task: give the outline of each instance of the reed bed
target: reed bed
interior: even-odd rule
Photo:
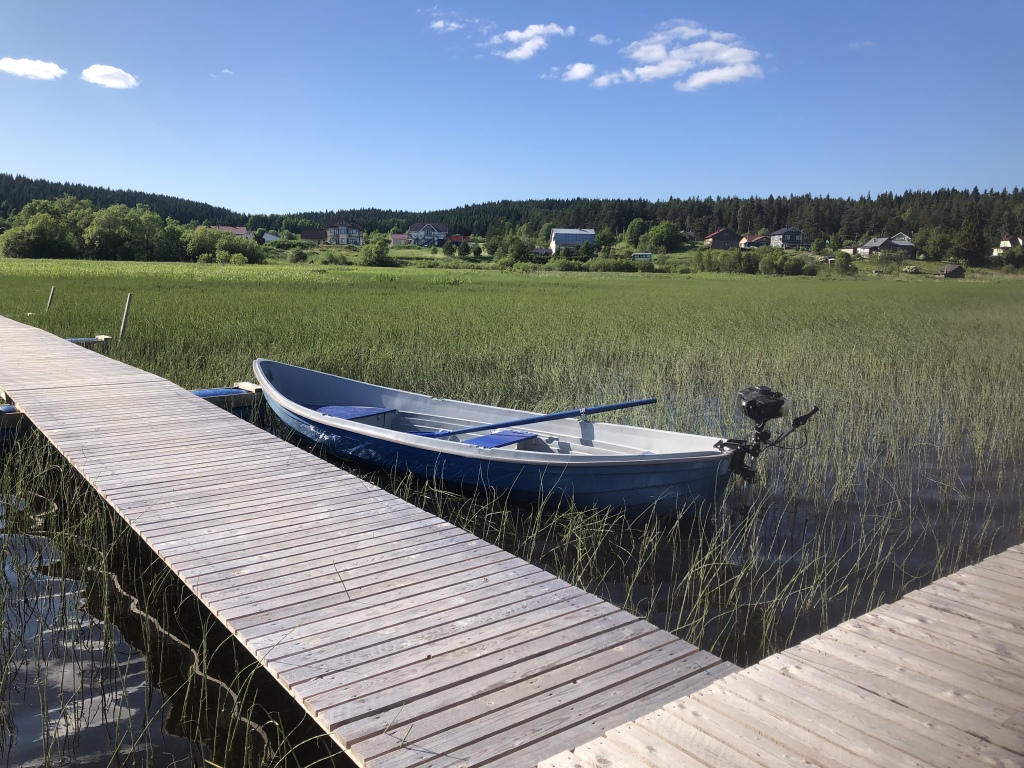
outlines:
[[[0,457],[0,499],[4,499],[0,559],[6,578],[0,591],[0,658],[0,755],[9,764],[37,766],[84,764],[138,766],[230,765],[290,768],[352,765],[324,733],[215,619],[40,434],[28,429]]]
[[[514,506],[501,499],[463,496],[403,477],[370,476],[384,487],[706,648],[745,665],[1021,540],[1024,430],[1015,389],[1024,376],[1024,281],[838,280],[700,275],[633,275],[457,273],[344,268],[0,262],[0,313],[66,336],[115,332],[128,291],[134,295],[129,331],[108,353],[192,389],[251,379],[251,360],[264,357],[437,396],[547,412],[652,395],[658,406],[609,415],[641,426],[738,437],[748,429],[734,409],[735,390],[764,382],[790,395],[799,411],[818,403],[823,411],[792,443],[801,450],[773,452],[759,463],[760,483],[733,491],[731,505],[676,519],[625,516],[613,511]],[[57,287],[53,307],[43,311],[51,284]],[[177,593],[162,583],[154,595]]]

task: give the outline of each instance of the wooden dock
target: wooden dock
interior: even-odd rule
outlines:
[[[1024,766],[1024,549],[1018,546],[909,594],[897,602],[860,617],[609,732],[598,739],[544,761],[541,768],[649,768],[811,766],[883,768],[890,766]]]
[[[160,557],[359,765],[387,768],[496,765],[525,766],[584,743],[737,670],[733,666],[225,412],[165,380],[7,318],[0,318],[0,388]]]

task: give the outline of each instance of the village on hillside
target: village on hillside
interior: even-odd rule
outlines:
[[[870,237],[858,244],[831,243],[827,240],[815,242],[798,227],[784,227],[772,232],[739,234],[726,226],[701,237],[692,231],[678,231],[678,240],[690,247],[703,246],[710,250],[723,251],[769,248],[803,253],[806,264],[822,263],[834,265],[839,254],[868,260],[881,255],[899,263],[927,258],[916,246],[912,236],[904,232]],[[415,222],[404,232],[388,233],[390,247],[444,248],[446,253],[466,255],[475,249],[479,256],[483,243],[474,242],[473,236],[450,232],[449,227],[438,222]],[[540,261],[555,257],[561,252],[596,252],[598,233],[594,228],[552,228],[546,245],[532,248],[529,255]],[[321,228],[303,228],[297,237],[300,241],[314,245],[335,245],[361,247],[365,242],[365,227],[360,221],[337,218]],[[1005,252],[1024,247],[1024,236],[1005,234],[991,250],[988,258],[997,266]],[[214,226],[216,230],[255,240],[262,244],[280,240],[280,235],[264,231],[254,232],[244,227]],[[955,278],[965,276],[964,264],[950,263],[940,266],[936,276]],[[654,254],[647,251],[634,251],[628,255],[636,262],[650,262]],[[913,264],[903,267],[904,272],[913,273],[918,269]]]

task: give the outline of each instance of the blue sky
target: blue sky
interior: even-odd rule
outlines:
[[[181,196],[252,213],[373,207],[426,210],[501,199],[588,197],[647,198],[811,194],[846,196],[911,189],[1024,187],[1024,4],[1021,0],[812,2],[529,2],[505,3],[329,2],[325,0],[198,2],[1,0],[0,13],[0,172]]]

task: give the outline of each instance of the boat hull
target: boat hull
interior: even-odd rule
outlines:
[[[708,507],[720,501],[728,480],[728,454],[683,459],[635,457],[630,461],[593,462],[575,466],[568,463],[529,463],[494,456],[495,452],[482,456],[454,455],[441,450],[408,445],[335,424],[329,424],[300,415],[265,389],[266,402],[282,422],[309,441],[339,457],[377,468],[415,475],[432,481],[456,485],[463,489],[486,490],[525,502],[563,505],[571,501],[578,507],[616,508],[635,512],[650,511],[663,514]],[[432,441],[442,448],[448,444],[441,441]]]

